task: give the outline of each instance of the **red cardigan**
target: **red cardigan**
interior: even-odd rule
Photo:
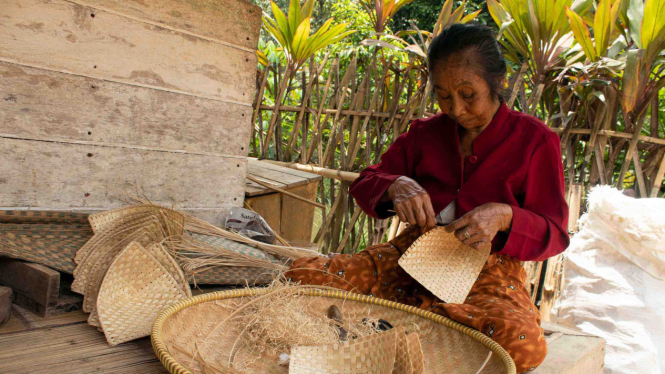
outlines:
[[[473,144],[473,155],[462,160],[459,143],[458,124],[443,114],[414,121],[408,132],[399,137],[382,156],[380,164],[368,167],[352,185],[350,191],[361,208],[372,217],[384,219],[391,216],[392,203],[380,203],[381,198],[392,182],[400,176],[407,176],[417,181],[430,195],[435,213],[439,212],[456,199],[456,219],[484,203],[495,202],[509,204],[513,209],[513,224],[509,234],[499,232],[492,243],[493,251],[524,261],[540,261],[563,252],[570,242],[567,230],[568,208],[564,195],[564,180],[559,136],[537,119],[510,109],[502,105],[486,129],[478,135]],[[462,176],[462,162],[464,162],[464,175]]]

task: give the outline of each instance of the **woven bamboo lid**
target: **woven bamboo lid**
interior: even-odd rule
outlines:
[[[100,323],[109,344],[115,345],[149,335],[152,323],[158,314],[160,310],[177,301],[186,298],[187,294],[165,268],[140,244],[133,242],[124,249],[115,259],[108,270],[101,286],[97,300],[97,310]]]
[[[453,233],[447,233],[443,227],[437,227],[424,235],[414,242],[399,260],[399,265],[410,275],[438,298],[448,303],[460,304],[464,302],[490,254],[491,246],[489,242],[480,249],[476,249],[468,246],[458,240]]]

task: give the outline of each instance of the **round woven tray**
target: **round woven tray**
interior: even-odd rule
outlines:
[[[515,365],[508,353],[498,344],[482,333],[442,316],[410,306],[376,298],[334,290],[304,289],[297,294],[318,298],[311,303],[314,309],[326,310],[333,303],[339,306],[343,315],[352,318],[368,317],[386,319],[396,328],[403,327],[412,331],[417,330],[420,337],[426,373],[438,373],[475,374],[484,366],[480,373],[516,373]],[[215,330],[215,325],[233,313],[238,298],[252,298],[266,293],[267,289],[242,289],[205,294],[183,300],[163,310],[152,324],[151,341],[156,355],[171,374],[190,374],[202,372],[191,356],[194,351],[211,362],[227,362],[230,353],[235,345],[238,335],[235,329],[227,327]],[[246,373],[288,373],[288,368],[278,365],[272,360],[258,358]]]

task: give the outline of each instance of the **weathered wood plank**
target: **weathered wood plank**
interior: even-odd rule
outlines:
[[[82,209],[119,207],[131,197],[136,197],[137,190],[152,202],[185,210],[196,209],[227,211],[234,206],[241,206],[243,200],[246,160],[224,157],[109,147],[105,147],[0,138],[0,200],[0,207],[41,207],[63,209],[78,208]]]
[[[278,165],[272,162],[272,160],[260,161],[255,158],[248,158],[248,165],[258,165],[262,168],[279,172],[303,178],[311,182],[322,180],[322,176],[315,174],[291,168]]]
[[[284,189],[288,189],[303,185],[310,183],[309,179],[285,173],[280,170],[272,170],[272,169],[263,167],[263,165],[254,163],[248,162],[247,169],[247,173],[259,179],[268,181],[273,184],[277,184],[277,187]]]
[[[70,140],[123,146],[127,145],[152,148],[221,154],[246,157],[248,151],[251,109],[247,106],[129,85],[0,62],[0,133],[24,138],[47,137],[53,140]]]
[[[125,83],[150,87],[250,105],[255,91],[254,78],[256,70],[256,57],[254,53],[227,46],[180,32],[134,20],[115,14],[61,0],[5,0],[0,8],[0,59],[6,61]]]
[[[56,316],[51,316],[44,318],[37,315],[15,304],[12,307],[12,312],[11,317],[8,323],[0,327],[0,335],[22,331],[45,328],[78,323],[86,322],[88,318],[88,314],[80,310],[75,311]]]
[[[146,338],[112,347],[107,344],[103,334],[95,328],[84,323],[73,324],[44,329],[4,334],[0,335],[0,372],[17,374],[26,373],[69,373],[73,374],[97,372],[108,373],[167,373],[156,358],[150,344],[150,340]]]
[[[91,6],[130,17],[146,21],[165,25],[197,35],[213,39],[218,42],[234,44],[250,49],[256,49],[261,25],[261,9],[247,1],[239,0],[226,0],[222,2],[213,0],[149,0],[135,1],[113,0],[68,0],[79,4]]]

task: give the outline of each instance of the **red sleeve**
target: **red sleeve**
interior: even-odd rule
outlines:
[[[560,139],[556,133],[548,133],[540,142],[531,158],[524,184],[524,200],[521,206],[513,206],[513,218],[512,227],[505,246],[499,253],[510,256],[522,261],[542,261],[563,252],[569,246],[569,238],[567,230],[568,216],[568,206],[565,200],[564,191],[564,178],[561,157]]]
[[[379,203],[382,197],[388,188],[395,180],[401,176],[412,176],[414,169],[414,160],[415,142],[417,122],[414,122],[407,133],[401,135],[388,149],[381,157],[381,163],[371,166],[362,171],[359,176],[352,184],[350,188],[350,193],[355,199],[358,205],[371,217],[382,219],[387,218],[395,214],[387,211],[388,209],[392,209],[392,202],[384,203]]]

